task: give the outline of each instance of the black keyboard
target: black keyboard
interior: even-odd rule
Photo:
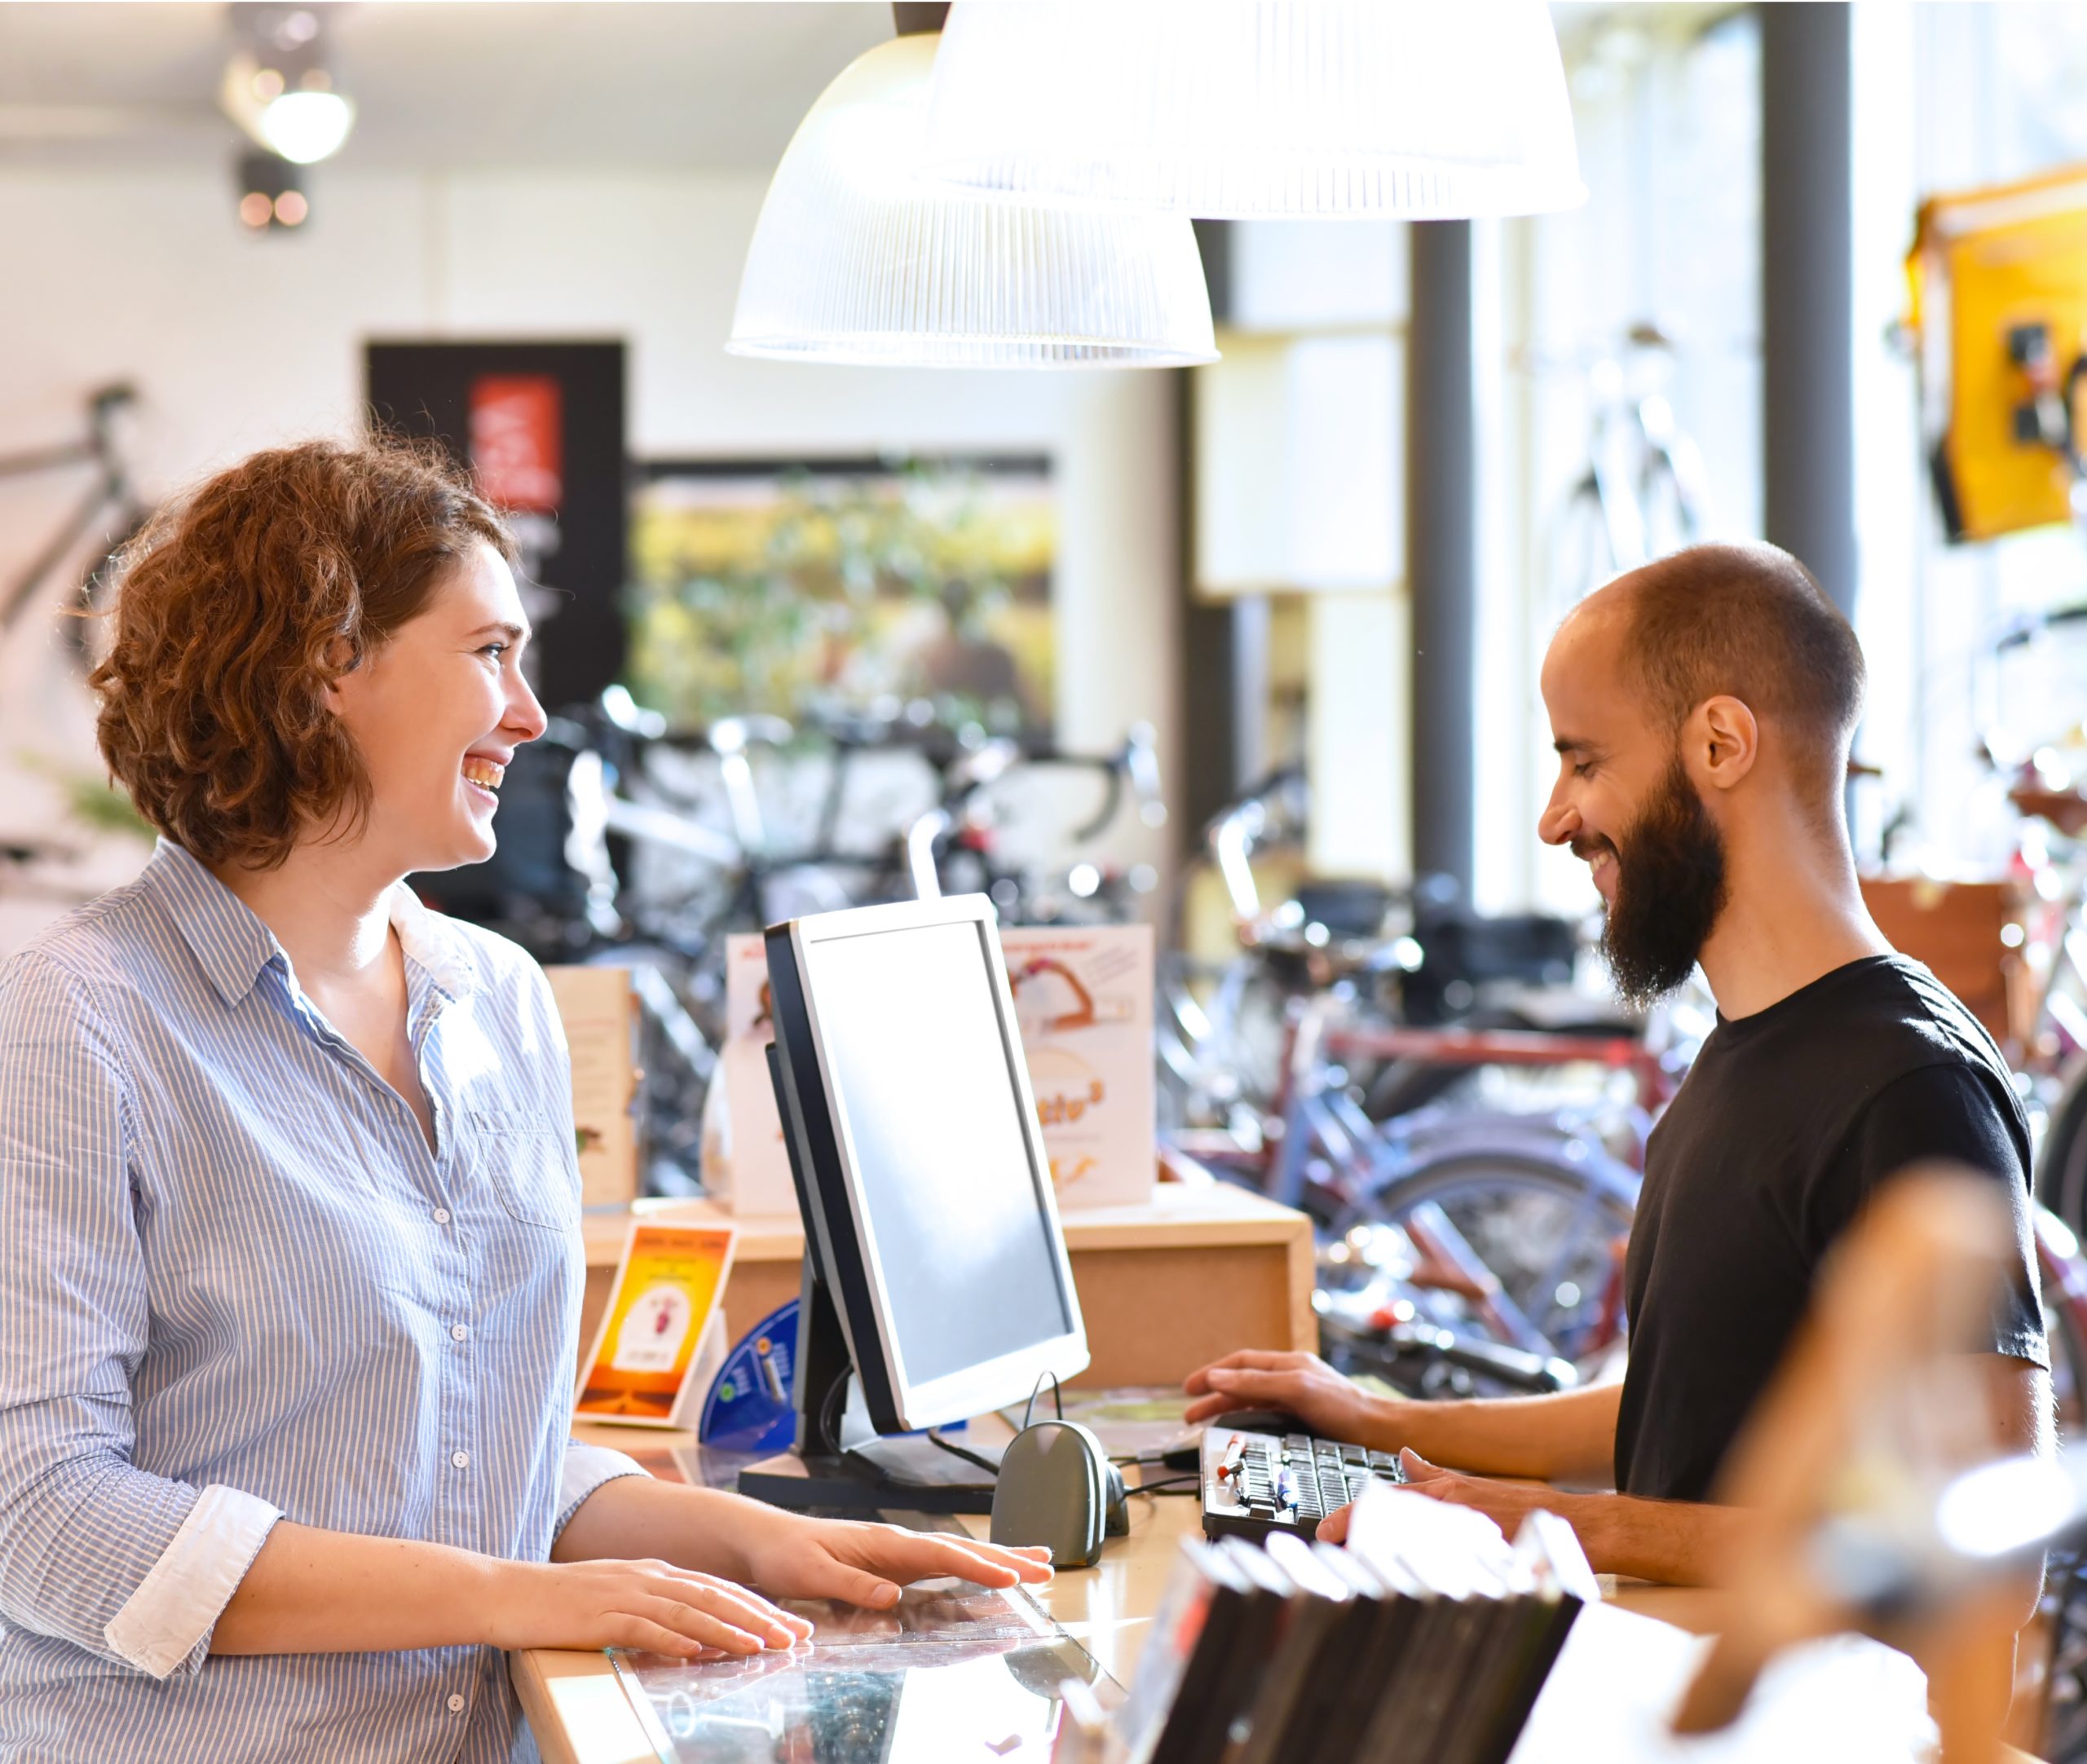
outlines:
[[[1356,1498],[1374,1478],[1396,1484],[1404,1481],[1396,1456],[1351,1444],[1298,1434],[1280,1435],[1212,1427],[1206,1429],[1201,1448],[1201,1493],[1204,1532],[1211,1538],[1233,1533],[1257,1541],[1279,1530],[1311,1540],[1321,1518]]]

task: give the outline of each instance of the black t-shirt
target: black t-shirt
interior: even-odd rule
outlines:
[[[1649,1140],[1645,1180],[1625,1263],[1630,1343],[1616,1441],[1617,1488],[1630,1495],[1703,1501],[1727,1449],[1778,1365],[1807,1307],[1823,1255],[1882,1182],[1920,1159],[1947,1158],[1989,1174],[2006,1186],[2014,1213],[2018,1262],[1997,1308],[1989,1346],[1995,1352],[2049,1365],[2030,1237],[2028,1125],[2002,1059],[1987,1032],[1924,966],[1901,956],[1875,956],[1841,967],[1752,1017],[1719,1021]]]

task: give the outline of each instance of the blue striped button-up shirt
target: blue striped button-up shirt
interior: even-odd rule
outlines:
[[[427,1541],[508,1559],[543,1559],[570,1513],[605,1480],[638,1470],[620,1455],[573,1445],[567,1434],[583,1270],[567,1054],[547,983],[530,959],[501,938],[426,913],[400,885],[391,917],[406,956],[411,1041],[436,1125],[433,1152],[409,1108],[311,1004],[268,928],[188,853],[165,841],[139,880],[63,919],[0,968],[0,1761],[498,1760],[532,1753],[497,1651],[472,1647],[356,1655],[210,1657],[210,1630],[277,1517],[339,1532]]]

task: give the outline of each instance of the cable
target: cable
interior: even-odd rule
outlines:
[[[1198,1474],[1159,1479],[1127,1487],[1127,1494],[1149,1493],[1188,1494],[1199,1491],[1202,1481]]]
[[[841,1449],[841,1444],[834,1414],[836,1400],[845,1390],[853,1369],[849,1367],[843,1369],[831,1383],[821,1402],[818,1413],[819,1444],[823,1447],[830,1444],[833,1449]]]
[[[1057,1375],[1047,1369],[1039,1373],[1023,1413],[1022,1427],[1026,1429],[1030,1423],[1035,1401],[1045,1378],[1050,1379],[1053,1395],[1056,1418],[1061,1421],[1064,1419],[1061,1389]]]
[[[982,1455],[942,1437],[936,1430],[929,1429],[926,1436],[929,1441],[942,1450],[970,1463],[995,1476],[999,1474],[1001,1466]]]

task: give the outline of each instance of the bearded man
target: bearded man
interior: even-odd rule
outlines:
[[[1620,994],[1644,1004],[1677,987],[1699,963],[1719,1008],[1717,1025],[1648,1143],[1643,1194],[1626,1254],[1629,1365],[1623,1382],[1535,1398],[1432,1404],[1369,1396],[1310,1355],[1239,1352],[1191,1376],[1190,1420],[1251,1406],[1286,1409],[1322,1435],[1399,1450],[1416,1489],[1485,1510],[1509,1532],[1539,1503],[1571,1521],[1596,1569],[1672,1582],[1699,1582],[1713,1569],[1735,1515],[1706,1502],[1727,1449],[1792,1339],[1824,1255],[1876,1187],[1912,1162],[1944,1158],[1988,1174],[2009,1196],[2016,1223],[2015,1262],[1979,1362],[1997,1450],[2047,1449],[2049,1365],[2031,1253],[2027,1123],[2006,1067],[1988,1034],[1922,965],[1894,953],[1864,911],[1842,803],[1865,673],[1855,636],[1801,563],[1769,545],[1698,545],[1620,578],[1576,608],[1551,642],[1541,676],[1560,770],[1538,832],[1586,861],[1607,910],[1603,947]],[[1563,1494],[1493,1477],[1586,1482],[1612,1473],[1617,1493]],[[1319,1534],[1340,1536],[1345,1515],[1335,1515]]]

